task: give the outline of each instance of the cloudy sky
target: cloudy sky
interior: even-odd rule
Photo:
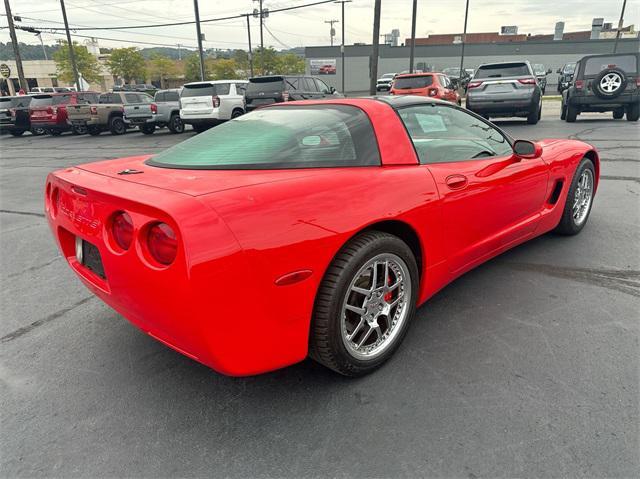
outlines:
[[[623,0],[470,0],[468,32],[496,32],[503,25],[518,25],[520,33],[553,33],[555,21],[563,20],[566,24],[565,31],[588,30],[594,17],[604,17],[605,21],[617,24]],[[193,20],[193,0],[65,0],[70,27],[112,27]],[[340,19],[340,6],[330,3],[287,12],[275,13],[266,19],[265,44],[277,48],[329,44],[329,26],[325,20]],[[144,43],[172,46],[181,44],[185,47],[196,46],[194,25],[115,31],[76,31],[82,35],[93,35],[105,38],[99,40],[101,46],[151,46]],[[432,33],[462,32],[465,0],[418,0],[417,36],[425,36]],[[42,27],[60,27],[62,21],[59,0],[10,0],[14,16],[21,15],[23,25]],[[244,18],[202,25],[207,48],[246,48],[246,24]],[[362,42],[371,43],[374,0],[354,0],[346,6],[346,43]],[[410,35],[411,0],[382,0],[381,34],[398,28],[403,40]],[[251,12],[258,4],[250,0],[199,0],[201,20]],[[633,23],[640,28],[640,0],[628,0],[624,25]],[[274,9],[309,3],[315,0],[264,0],[264,8]],[[38,39],[31,33],[18,31],[18,40],[27,43],[38,43]],[[252,19],[252,41],[256,44],[259,39],[258,21]],[[43,32],[44,43],[52,43],[63,36]],[[9,41],[8,29],[0,29],[0,41]],[[340,41],[340,24],[336,24],[336,43]],[[6,15],[0,18],[0,26],[6,26]]]

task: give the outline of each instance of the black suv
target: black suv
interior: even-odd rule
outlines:
[[[15,136],[20,136],[26,131],[30,131],[35,135],[41,135],[45,133],[44,129],[38,128],[31,129],[29,106],[33,97],[25,95],[23,96],[10,96],[0,97],[0,132],[6,131]]]
[[[263,105],[288,101],[315,99],[320,99],[329,97],[340,96],[333,87],[330,87],[323,81],[317,78],[309,76],[288,76],[275,75],[250,78],[245,94],[246,108],[247,112],[251,111],[258,107]]]
[[[628,121],[637,121],[640,116],[640,77],[638,70],[640,63],[640,53],[629,53],[627,54],[612,54],[590,55],[583,57],[577,64],[572,82],[568,89],[563,92],[561,118],[573,123],[581,112],[602,112],[613,111],[613,119],[621,119],[625,114]]]
[[[561,93],[568,88],[571,82],[576,66],[576,62],[564,64],[562,68],[558,69],[557,72],[559,74],[557,82],[557,89],[558,93]]]

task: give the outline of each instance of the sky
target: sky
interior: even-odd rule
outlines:
[[[468,32],[496,32],[504,25],[518,25],[519,33],[552,34],[557,21],[565,21],[565,31],[589,30],[593,17],[604,17],[606,21],[617,25],[623,0],[470,0]],[[186,21],[194,20],[193,0],[65,0],[70,27],[112,27]],[[328,20],[341,20],[340,5],[331,3],[285,12],[275,12],[265,20],[264,44],[279,49],[304,46],[328,45],[330,40]],[[101,47],[136,46],[140,47],[181,45],[185,48],[196,47],[195,25],[116,31],[77,31],[78,34],[108,38],[117,40],[98,40]],[[418,0],[416,36],[422,37],[435,33],[459,33],[463,30],[465,0]],[[10,0],[13,15],[22,16],[22,25],[40,27],[62,27],[62,17],[59,0]],[[220,22],[202,24],[202,30],[206,39],[204,48],[247,48],[246,20],[242,18]],[[357,42],[372,43],[373,0],[354,0],[345,6],[345,44]],[[401,41],[410,36],[412,0],[382,0],[381,33],[388,33],[393,29],[399,29]],[[259,3],[251,0],[199,0],[201,20],[251,12]],[[640,29],[640,0],[627,0],[625,25],[634,24]],[[310,3],[315,0],[263,0],[263,8],[274,9]],[[17,30],[18,42],[38,44],[38,38],[31,33]],[[254,46],[259,42],[259,24],[257,19],[251,18],[251,33]],[[43,41],[49,45],[65,37],[60,34],[42,33]],[[8,29],[4,28],[0,30],[0,41],[10,41]],[[341,38],[341,24],[337,22],[335,42],[339,45]],[[6,26],[6,16],[0,16],[0,26]],[[86,39],[78,37],[80,43]]]

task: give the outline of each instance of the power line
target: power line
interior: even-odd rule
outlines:
[[[276,37],[266,25],[265,23],[264,27],[273,39],[277,42],[282,46],[288,49],[292,49],[292,47],[284,43]]]

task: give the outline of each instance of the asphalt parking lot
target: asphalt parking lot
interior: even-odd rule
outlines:
[[[496,122],[517,138],[536,139],[548,137],[577,138],[597,145],[602,157],[602,178],[588,225],[576,238],[547,235],[519,247],[463,276],[422,306],[402,347],[384,369],[357,380],[341,377],[308,360],[283,370],[251,378],[226,378],[177,353],[140,332],[83,288],[58,253],[44,219],[42,202],[44,181],[48,171],[84,162],[158,151],[194,134],[172,135],[165,129],[149,137],[135,131],[122,136],[1,137],[0,206],[2,310],[0,379],[2,420],[1,475],[5,477],[157,477],[180,476],[237,477],[557,477],[638,477],[640,473],[640,345],[640,124],[611,119],[611,114],[583,114],[574,125],[559,121],[559,102],[545,102],[542,122],[532,127],[522,120]]]

